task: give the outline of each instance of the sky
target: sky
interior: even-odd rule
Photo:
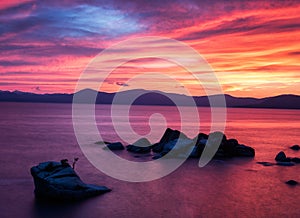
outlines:
[[[132,1],[115,0],[103,1],[70,1],[66,0],[40,1],[11,1],[0,1],[0,90],[21,91],[39,93],[73,93],[81,74],[95,57],[109,47],[128,39],[151,36],[166,37],[180,41],[196,50],[212,68],[224,93],[239,97],[265,97],[283,94],[300,94],[300,12],[300,1],[262,1],[226,0],[212,1],[207,0],[157,1],[136,0]],[[96,75],[101,83],[100,91],[112,92],[139,88],[184,94],[186,89],[192,95],[199,96],[205,94],[205,90],[186,69],[169,61],[155,58],[142,58],[128,62],[118,67],[107,76],[103,76],[103,69],[99,69]],[[142,50],[151,50],[151,44],[141,44],[125,50],[114,52],[111,62],[128,54],[135,54]],[[157,51],[166,49],[168,45],[156,41]],[[180,51],[173,51],[177,55],[181,55],[187,59]]]

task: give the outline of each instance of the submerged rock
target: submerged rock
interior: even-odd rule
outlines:
[[[56,162],[52,161],[41,163],[38,165],[31,168],[31,175],[33,176],[35,188],[34,192],[36,197],[48,200],[56,200],[67,201],[78,200],[102,194],[111,191],[111,190],[104,186],[101,186],[83,183],[80,178],[69,164],[68,164],[66,159],[60,162]]]
[[[300,146],[298,145],[294,145],[290,147],[290,149],[298,151],[299,149],[300,151]]]
[[[294,180],[290,180],[284,183],[286,183],[286,184],[294,186],[299,184],[298,183],[298,182]]]
[[[118,142],[114,142],[116,143],[112,143],[105,146],[107,147],[104,147],[104,149],[117,150],[124,150],[124,145],[123,147],[122,143]]]

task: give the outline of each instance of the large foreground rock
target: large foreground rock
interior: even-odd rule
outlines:
[[[42,198],[48,200],[60,200],[65,201],[78,200],[94,196],[111,191],[111,190],[104,186],[101,186],[83,183],[80,178],[69,164],[63,161],[59,162],[49,161],[50,162],[45,162],[31,168],[31,173],[33,177],[35,186],[35,194],[37,198]]]

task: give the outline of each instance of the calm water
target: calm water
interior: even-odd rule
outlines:
[[[272,161],[277,153],[281,150],[285,151],[289,156],[300,156],[300,152],[291,151],[288,146],[300,143],[300,110],[243,109],[228,109],[226,129],[226,135],[231,138],[236,138],[241,143],[249,145],[256,149],[256,155],[255,159],[243,158],[237,158],[229,160],[214,160],[204,168],[197,168],[198,160],[194,159],[189,160],[173,173],[161,179],[146,183],[131,183],[117,180],[109,177],[99,171],[91,165],[82,153],[74,135],[71,116],[71,105],[63,104],[0,103],[1,112],[0,117],[0,217],[142,217],[283,217],[300,217],[299,203],[300,197],[300,187],[290,187],[283,183],[291,179],[300,181],[300,165],[291,167],[274,166],[266,167],[256,164],[257,161]],[[78,173],[85,182],[105,185],[114,191],[110,193],[81,202],[63,205],[47,204],[36,202],[33,193],[33,182],[29,171],[30,167],[46,160],[56,160],[79,157],[79,161],[76,167]],[[149,116],[154,112],[164,114],[168,126],[174,128],[180,128],[180,121],[177,109],[172,107],[134,106],[130,113],[130,120],[133,129],[137,134],[146,135],[152,131],[151,141],[154,141],[163,134],[164,122],[157,122],[158,116],[151,121],[152,130],[149,125]],[[121,140],[115,133],[111,123],[109,105],[98,105],[96,109],[98,127],[104,139],[110,141],[116,141]],[[199,108],[202,132],[208,133],[210,128],[210,115],[209,108]],[[189,122],[186,127],[191,130],[185,133],[194,138],[195,123]],[[124,151],[118,154],[139,161],[150,157],[136,158]],[[120,119],[119,126],[124,125]],[[118,108],[122,112],[122,105]],[[133,134],[132,140],[136,139]]]

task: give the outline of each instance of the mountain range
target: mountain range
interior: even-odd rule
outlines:
[[[221,95],[205,96],[193,96],[191,97],[186,95],[171,93],[166,93],[159,91],[151,91],[139,89],[131,90],[115,93],[98,92],[91,89],[85,89],[73,94],[39,94],[27,92],[15,91],[12,92],[8,91],[0,91],[0,101],[5,102],[27,102],[62,103],[72,103],[74,94],[80,99],[80,103],[95,103],[88,98],[91,94],[97,95],[96,100],[96,104],[127,104],[129,99],[133,98],[132,104],[137,105],[165,105],[170,106],[175,105],[183,105],[190,106],[195,104],[201,107],[210,107],[210,102],[218,102]],[[300,109],[300,96],[296,95],[282,95],[271,97],[260,98],[244,97],[235,97],[225,94],[225,98],[227,107],[261,108],[269,108],[292,109]],[[214,106],[220,106],[218,103]],[[115,95],[118,100],[114,99]],[[193,104],[190,100],[194,100]],[[140,96],[136,98],[135,96]]]

